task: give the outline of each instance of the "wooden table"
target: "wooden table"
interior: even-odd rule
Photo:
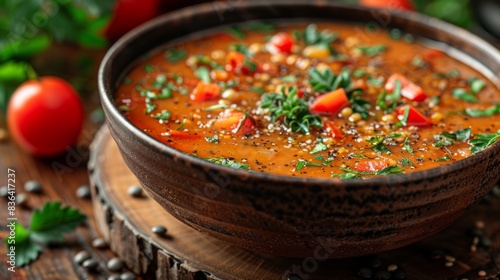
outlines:
[[[0,279],[105,279],[111,274],[105,267],[106,261],[115,256],[110,250],[100,250],[92,248],[91,243],[94,238],[99,237],[92,207],[90,200],[78,198],[75,193],[79,186],[89,184],[87,165],[89,154],[88,146],[101,125],[90,121],[90,113],[99,105],[95,89],[84,93],[87,116],[86,124],[78,144],[67,153],[53,159],[43,159],[35,158],[23,152],[9,139],[0,142],[0,185],[6,184],[7,168],[15,169],[17,193],[25,192],[22,185],[29,180],[37,180],[43,184],[43,194],[29,194],[27,207],[16,209],[18,219],[22,224],[27,225],[34,208],[38,208],[46,201],[60,200],[65,204],[78,208],[89,217],[88,222],[74,233],[66,235],[64,242],[44,248],[38,260],[23,268],[18,268],[14,274],[7,270],[4,244],[0,251]],[[489,201],[479,205],[444,232],[409,247],[391,252],[380,254],[381,258],[404,263],[409,256],[418,263],[414,265],[405,265],[408,276],[417,275],[412,269],[416,267],[425,268],[418,274],[434,275],[452,275],[451,279],[480,279],[477,272],[484,270],[491,279],[500,279],[500,199],[491,197]],[[493,243],[490,249],[481,249],[474,253],[470,252],[472,238],[466,234],[467,228],[474,228],[479,221],[485,224],[484,230]],[[89,251],[100,263],[96,272],[89,272],[73,262],[74,254],[84,249]],[[8,236],[6,203],[6,199],[0,199],[0,239]],[[436,259],[426,256],[433,250],[442,250],[457,259],[452,267],[446,267],[447,260],[443,258]],[[334,280],[355,277],[357,270],[348,270],[349,275],[335,277]],[[341,261],[348,266],[358,267],[359,259]],[[51,55],[60,56],[60,50],[55,50]],[[102,52],[91,56],[97,58],[102,57]],[[0,120],[3,129],[5,127],[5,120]],[[73,49],[69,53],[76,53]]]

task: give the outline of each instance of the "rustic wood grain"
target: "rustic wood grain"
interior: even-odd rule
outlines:
[[[122,258],[135,273],[156,276],[160,279],[285,279],[294,265],[302,266],[303,259],[293,259],[259,255],[227,244],[196,231],[174,218],[150,197],[132,198],[127,193],[128,188],[139,183],[123,161],[116,144],[110,136],[107,128],[103,128],[93,144],[91,163],[93,167],[91,171],[93,186],[93,203],[96,210],[94,213],[100,230],[108,239],[112,250]],[[451,227],[437,235],[416,244],[400,249],[375,255],[382,260],[384,266],[394,263],[405,270],[409,279],[444,279],[458,276],[471,279],[476,278],[479,270],[485,270],[491,278],[499,273],[500,258],[494,250],[482,249],[475,253],[470,253],[471,238],[466,235],[467,228],[473,228],[477,220],[485,221],[487,234],[492,238],[495,250],[500,244],[500,222],[497,217],[500,212],[499,200],[495,199],[487,203],[481,204]],[[317,270],[310,274],[308,279],[359,279],[356,272],[367,258],[352,258],[354,259],[332,260],[320,262]],[[457,259],[452,267],[445,267],[445,258],[435,259],[428,256],[436,248]],[[158,237],[150,231],[154,225],[165,225],[168,229],[168,236]]]

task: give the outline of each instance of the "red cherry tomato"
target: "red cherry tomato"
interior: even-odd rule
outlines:
[[[84,117],[84,112],[81,100],[77,93],[69,83],[57,77],[44,77],[39,80],[31,80],[24,83],[19,86],[12,96],[7,109],[7,120],[9,129],[13,139],[25,150],[37,156],[51,156],[56,155],[62,152],[70,145],[75,144],[82,129]]]
[[[153,18],[159,14],[159,0],[117,0],[113,10],[113,16],[105,32],[105,36],[109,39],[116,40],[135,27]]]
[[[411,0],[389,0],[391,1],[383,0],[360,0],[361,1],[359,3],[363,6],[377,8],[399,9],[403,10],[414,11],[415,9],[413,4]]]
[[[291,50],[294,43],[293,37],[289,34],[284,32],[280,32],[272,37],[270,40],[270,46],[273,47],[279,52],[288,54],[291,53]]]

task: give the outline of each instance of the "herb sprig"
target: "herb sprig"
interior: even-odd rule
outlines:
[[[285,125],[290,128],[292,132],[296,132],[306,134],[310,134],[310,127],[322,127],[321,118],[317,115],[312,114],[309,110],[307,100],[297,97],[298,92],[296,87],[289,87],[287,95],[283,87],[280,93],[266,93],[262,95],[260,107],[269,109],[272,123],[273,122],[282,117]]]
[[[380,170],[372,171],[359,171],[351,168],[345,167],[339,167],[339,169],[347,173],[332,173],[331,177],[338,177],[342,179],[358,179],[362,178],[362,175],[382,175],[399,174],[404,173],[404,168],[394,165],[386,167]]]
[[[63,240],[63,234],[72,232],[80,224],[86,220],[86,216],[76,209],[68,207],[62,207],[60,202],[48,202],[43,205],[41,209],[36,209],[32,215],[30,225],[27,229],[19,223],[15,222],[15,229],[16,235],[12,238],[9,237],[3,240],[7,247],[7,251],[11,245],[15,243],[16,253],[16,266],[23,266],[29,264],[31,261],[36,260],[42,249],[39,244],[47,244],[51,242]]]
[[[372,148],[371,148],[373,151],[382,153],[391,154],[391,152],[388,147],[384,145],[384,141],[389,140],[395,138],[401,137],[403,134],[399,133],[394,133],[384,136],[373,136],[366,140],[367,143],[373,144]]]
[[[495,133],[487,134],[478,134],[474,135],[473,139],[469,140],[468,142],[471,146],[470,151],[474,154],[479,152],[494,144],[496,141],[500,140],[500,130]]]

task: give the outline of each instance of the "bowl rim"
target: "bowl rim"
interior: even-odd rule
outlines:
[[[161,154],[167,155],[205,170],[214,170],[231,174],[238,177],[273,182],[288,183],[292,185],[301,184],[335,185],[356,186],[401,184],[434,178],[447,173],[453,173],[473,164],[478,161],[486,159],[488,155],[500,149],[500,140],[486,149],[461,160],[429,169],[402,174],[396,174],[371,178],[364,178],[360,180],[343,180],[339,178],[322,178],[284,175],[267,172],[259,172],[236,169],[209,162],[180,151],[167,145],[147,134],[127,119],[118,109],[114,102],[114,91],[106,86],[107,73],[111,72],[111,65],[114,58],[124,49],[127,44],[136,39],[149,30],[154,29],[173,19],[181,19],[187,15],[203,11],[208,11],[213,3],[204,3],[190,6],[161,15],[133,29],[123,36],[110,47],[103,59],[98,70],[98,88],[102,106],[105,107],[106,118],[112,118],[130,132],[132,136]],[[308,5],[319,8],[323,6],[343,8],[365,13],[376,11],[383,11],[394,17],[423,26],[431,27],[437,30],[451,35],[461,40],[467,40],[475,48],[481,51],[500,65],[500,50],[494,47],[483,39],[469,31],[437,19],[419,13],[400,10],[377,9],[337,2],[301,0],[275,0],[270,2],[266,0],[254,0],[250,1],[238,1],[237,6],[228,6],[221,8],[231,12],[243,8],[268,8],[272,6],[281,6]],[[170,40],[166,40],[161,44],[166,44],[170,41],[173,41],[181,37],[177,37]],[[499,87],[500,81],[491,81]],[[208,29],[200,29],[195,32],[202,32]],[[362,22],[354,18],[352,22]],[[247,22],[250,20],[243,20],[239,23]],[[301,19],[314,19],[310,17]],[[219,26],[228,25],[223,23]],[[388,30],[387,26],[382,28]]]

